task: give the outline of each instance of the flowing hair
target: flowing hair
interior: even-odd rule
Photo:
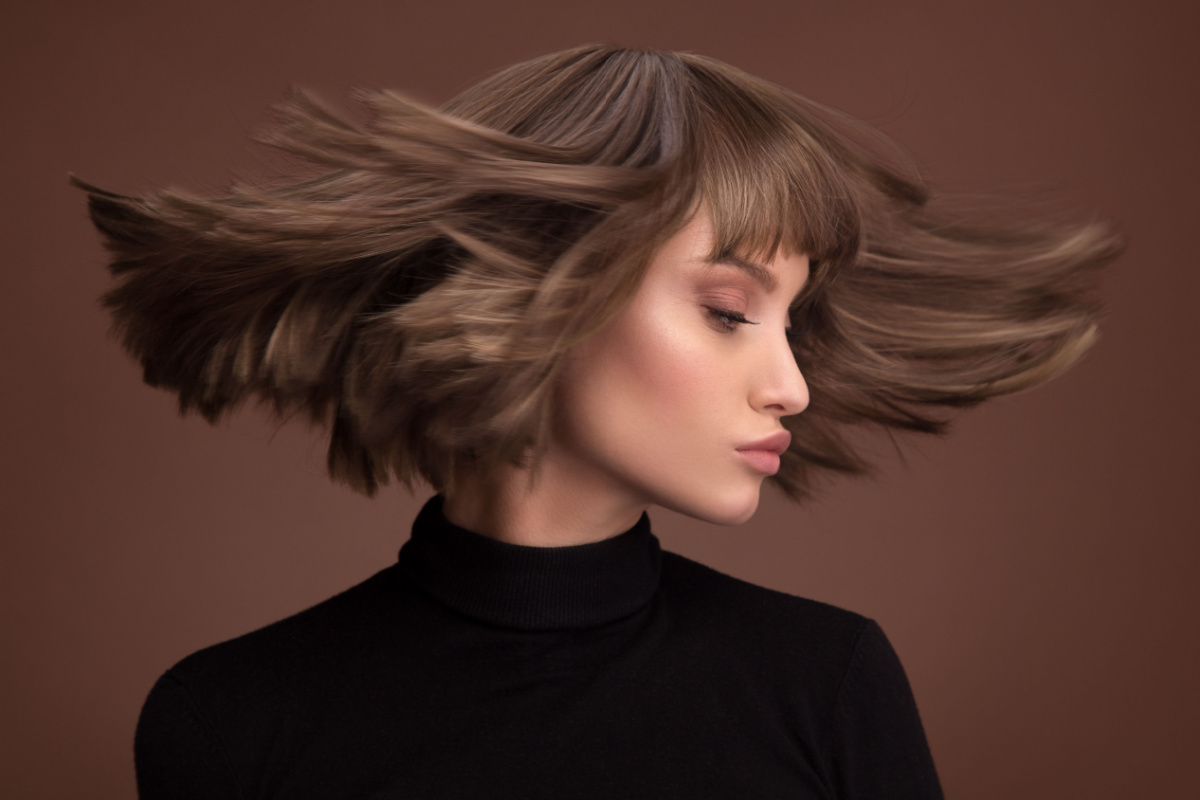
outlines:
[[[310,164],[307,176],[271,185],[236,185],[216,199],[171,190],[130,198],[74,181],[89,194],[89,211],[110,252],[115,285],[103,298],[121,342],[143,365],[145,382],[178,393],[181,414],[195,410],[211,422],[249,396],[266,401],[283,417],[299,413],[330,427],[330,475],[369,495],[392,478],[449,491],[458,464],[535,464],[548,439],[555,382],[566,354],[612,319],[634,294],[653,252],[702,207],[713,216],[714,259],[729,255],[769,257],[781,248],[810,257],[811,278],[791,310],[793,327],[808,331],[793,347],[812,393],[808,410],[781,420],[794,437],[773,480],[794,501],[809,496],[820,473],[861,473],[870,465],[847,433],[862,425],[934,433],[946,426],[940,407],[963,406],[1033,386],[1063,372],[1087,350],[1096,335],[1095,269],[1117,253],[1118,238],[1102,224],[963,223],[930,209],[929,192],[911,170],[897,166],[881,136],[843,115],[716,60],[692,54],[585,46],[510,66],[436,110],[391,92],[362,93],[369,119],[356,124],[300,92],[290,94],[264,141]]]

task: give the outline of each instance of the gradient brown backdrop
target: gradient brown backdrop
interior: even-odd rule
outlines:
[[[176,416],[172,398],[142,386],[138,369],[109,338],[95,299],[107,286],[101,249],[66,172],[127,193],[164,185],[216,191],[235,174],[261,172],[263,154],[246,140],[292,82],[338,97],[353,86],[394,87],[435,103],[509,62],[588,41],[694,50],[723,59],[878,124],[907,147],[937,188],[1034,190],[1082,216],[1114,218],[1129,238],[1128,252],[1107,276],[1104,293],[1111,310],[1100,343],[1081,366],[1049,387],[965,414],[950,439],[915,443],[870,481],[838,485],[813,507],[796,512],[770,493],[751,524],[724,530],[655,511],[654,524],[666,546],[748,580],[848,607],[879,619],[906,663],[949,798],[1196,798],[1200,718],[1196,511],[1198,232],[1197,13],[1195,3],[1071,2],[942,3],[613,0],[603,3],[394,0],[390,2],[108,2],[7,3],[1,13],[2,263],[0,555],[0,796],[7,798],[119,798],[134,794],[130,741],[141,702],[156,676],[181,656],[313,604],[391,563],[420,501],[394,489],[370,502],[325,481],[320,433],[272,423],[250,408],[217,428]]]

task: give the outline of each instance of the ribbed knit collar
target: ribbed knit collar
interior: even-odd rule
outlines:
[[[660,549],[645,512],[633,527],[617,536],[594,543],[562,547],[536,547],[503,543],[452,524],[442,513],[442,495],[436,495],[427,502],[414,520],[411,539],[400,549],[399,566],[418,585],[443,604],[460,613],[491,624],[524,630],[547,630],[590,627],[627,617],[648,603],[658,588],[660,569]]]

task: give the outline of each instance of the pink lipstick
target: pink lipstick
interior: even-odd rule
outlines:
[[[779,431],[769,436],[737,448],[739,455],[754,469],[768,475],[774,475],[780,469],[780,455],[787,450],[791,440],[791,434],[786,431]]]

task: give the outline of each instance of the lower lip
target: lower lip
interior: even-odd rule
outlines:
[[[773,451],[761,450],[737,450],[738,454],[753,468],[767,475],[774,475],[780,470],[780,456]]]

